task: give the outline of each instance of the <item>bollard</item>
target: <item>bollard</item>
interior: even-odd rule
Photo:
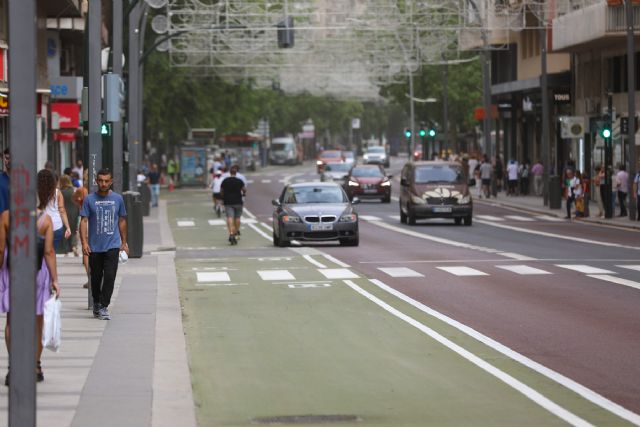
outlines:
[[[561,209],[562,205],[562,189],[560,183],[560,176],[549,176],[549,209]]]
[[[129,245],[129,258],[141,258],[143,251],[143,242],[144,238],[143,225],[143,209],[141,201],[140,193],[136,192],[128,191],[122,194],[124,198],[127,215],[128,247]]]

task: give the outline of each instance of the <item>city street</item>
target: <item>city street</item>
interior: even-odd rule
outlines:
[[[168,195],[168,215],[176,244],[176,266],[199,425],[251,425],[311,415],[342,422],[358,420],[365,425],[556,425],[613,425],[640,424],[640,368],[636,361],[640,348],[640,247],[636,230],[562,220],[552,215],[538,215],[476,202],[472,227],[456,226],[453,221],[427,220],[410,227],[399,222],[397,191],[401,159],[395,159],[388,172],[394,175],[392,204],[365,201],[356,207],[360,217],[360,246],[351,248],[330,244],[298,245],[278,249],[271,244],[271,199],[278,197],[284,184],[318,179],[313,166],[271,167],[246,176],[249,181],[242,235],[238,246],[229,247],[223,220],[216,219],[206,190],[180,190]]]

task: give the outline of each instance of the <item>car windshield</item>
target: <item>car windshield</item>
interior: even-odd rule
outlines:
[[[458,184],[463,182],[463,177],[461,168],[449,165],[430,165],[428,166],[421,166],[415,170],[415,180],[416,184],[439,183],[453,183]]]
[[[384,147],[372,147],[367,150],[370,153],[383,153],[385,152]]]
[[[327,152],[323,152],[320,157],[327,158],[337,158],[341,157],[341,152],[337,151],[325,151]]]
[[[291,150],[293,146],[293,144],[291,143],[272,143],[272,145],[271,149],[274,151],[284,151]]]
[[[347,203],[348,201],[342,189],[336,186],[302,186],[298,187],[288,187],[284,194],[283,203],[290,204],[333,203]]]
[[[344,163],[337,163],[333,164],[330,164],[325,166],[325,171],[330,172],[348,172],[348,171],[352,165],[351,165]]]
[[[382,171],[378,168],[354,168],[352,171],[351,175],[355,177],[382,177],[383,175]]]

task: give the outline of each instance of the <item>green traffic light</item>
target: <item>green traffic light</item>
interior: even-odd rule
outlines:
[[[436,133],[437,132],[433,129],[430,129],[429,132],[429,136],[431,137],[435,137]]]
[[[405,137],[407,138],[411,138],[411,130],[405,130]]]
[[[419,131],[419,135],[420,137],[424,137],[426,135],[426,131],[424,129],[420,129]]]
[[[603,128],[601,134],[603,138],[610,138],[611,136],[611,130],[607,128]]]

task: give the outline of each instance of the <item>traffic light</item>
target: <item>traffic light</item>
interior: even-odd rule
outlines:
[[[434,129],[430,129],[428,133],[431,138],[434,138],[436,135],[436,130]]]
[[[610,138],[612,133],[610,127],[608,126],[604,126],[601,130],[601,136],[606,139]]]
[[[605,139],[609,139],[612,135],[611,122],[609,115],[604,114],[606,115],[603,116],[603,120],[598,123],[599,133],[601,137]]]
[[[423,128],[422,127],[419,131],[419,136],[422,138],[426,136],[426,130]]]
[[[404,130],[404,134],[406,138],[406,139],[410,139],[412,135],[412,133],[411,129],[408,129],[408,128]]]

